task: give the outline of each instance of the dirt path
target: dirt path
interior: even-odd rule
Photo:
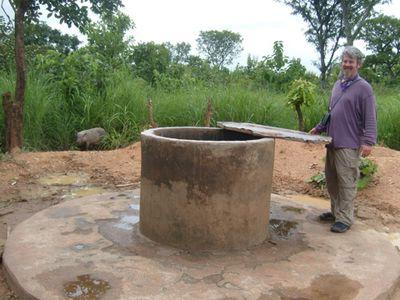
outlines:
[[[4,243],[8,234],[16,225],[38,211],[50,206],[72,198],[102,192],[139,188],[141,158],[140,151],[140,144],[137,143],[126,148],[111,151],[91,152],[70,151],[66,152],[52,152],[22,153],[13,158],[4,156],[0,162],[0,248]],[[381,147],[376,147],[371,158],[379,167],[377,174],[371,186],[359,193],[356,205],[356,215],[375,228],[388,231],[397,230],[399,223],[396,217],[400,211],[400,200],[398,196],[400,188],[400,178],[397,174],[400,167],[400,152]],[[316,196],[327,196],[325,191],[315,188],[305,181],[323,169],[323,159],[325,151],[324,146],[276,140],[275,161],[273,185],[273,192],[284,195],[298,193],[308,194]],[[12,293],[4,282],[4,274],[0,271],[0,299],[15,299]]]

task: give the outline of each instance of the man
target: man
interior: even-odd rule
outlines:
[[[309,132],[315,134],[326,132],[333,140],[327,147],[327,153],[325,167],[327,186],[331,201],[331,212],[322,213],[319,218],[323,221],[332,221],[331,231],[341,233],[347,231],[353,223],[354,201],[356,194],[359,171],[360,156],[365,157],[370,154],[377,137],[375,98],[371,86],[362,78],[358,75],[358,71],[361,66],[363,55],[360,50],[352,46],[346,46],[342,54],[341,71],[340,79],[335,84],[332,91],[329,107],[330,116],[327,122],[321,122]]]

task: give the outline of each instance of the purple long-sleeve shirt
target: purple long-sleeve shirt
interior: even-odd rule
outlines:
[[[377,136],[376,115],[376,108],[375,99],[372,88],[369,83],[358,75],[353,80],[351,86],[344,87],[340,80],[336,82],[333,88],[329,106],[332,110],[330,120],[326,128],[321,123],[316,126],[318,133],[327,132],[328,136],[332,137],[332,142],[329,146],[336,148],[346,148],[357,149],[362,145],[367,145],[371,146],[375,144]]]

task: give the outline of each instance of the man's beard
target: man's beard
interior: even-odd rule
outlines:
[[[341,72],[343,76],[343,77],[347,78],[347,79],[352,77],[353,73],[353,69],[342,69],[342,72]]]

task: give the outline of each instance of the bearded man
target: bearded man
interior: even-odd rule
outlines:
[[[359,170],[360,156],[367,157],[371,152],[377,138],[375,97],[372,88],[369,83],[359,76],[358,71],[362,65],[363,53],[354,46],[346,46],[342,52],[341,73],[340,79],[335,83],[331,95],[329,106],[329,112],[323,120],[309,132],[315,134],[326,132],[328,136],[332,137],[332,142],[327,147],[325,170],[328,191],[331,202],[331,211],[319,216],[320,220],[334,222],[331,228],[332,232],[342,233],[347,231],[354,222],[354,202],[356,195]]]

